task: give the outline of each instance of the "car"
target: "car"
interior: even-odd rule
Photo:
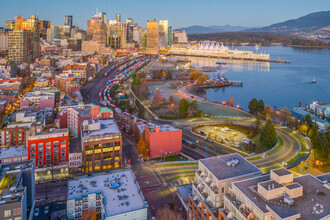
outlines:
[[[49,206],[46,206],[44,210],[44,214],[47,215],[49,212]]]
[[[226,138],[224,139],[229,142],[230,142],[230,139]]]
[[[34,211],[34,216],[38,216],[39,214],[39,208],[36,208]]]

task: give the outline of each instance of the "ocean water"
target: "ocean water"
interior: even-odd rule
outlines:
[[[271,47],[260,47],[258,52],[269,53],[272,59],[282,59],[291,61],[291,63],[269,63],[225,60],[210,58],[201,58],[189,57],[192,65],[198,68],[205,66],[212,66],[216,68],[217,72],[208,72],[211,78],[217,77],[223,74],[231,80],[243,81],[243,87],[212,88],[205,91],[208,99],[220,102],[227,100],[233,97],[236,105],[240,105],[243,109],[248,110],[248,103],[252,98],[263,99],[265,104],[270,106],[279,108],[286,107],[291,110],[298,105],[300,101],[303,105],[307,105],[314,101],[319,100],[325,102],[330,103],[330,49],[313,49],[273,46]],[[232,49],[256,51],[255,47],[236,47]],[[216,65],[217,61],[227,62],[227,65]],[[315,77],[316,83],[311,83]]]

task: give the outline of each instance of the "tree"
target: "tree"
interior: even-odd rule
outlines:
[[[179,111],[180,115],[182,115],[186,114],[188,109],[189,103],[186,99],[182,99],[180,100]]]
[[[313,126],[313,122],[312,118],[310,114],[309,114],[305,115],[305,116],[303,121],[307,123],[308,128],[311,128]]]
[[[262,113],[265,107],[264,104],[264,102],[261,98],[258,102],[258,113]]]
[[[260,138],[261,143],[266,146],[268,147],[272,147],[275,146],[276,142],[276,131],[273,124],[270,120],[267,120],[266,124],[264,126],[261,131]]]
[[[311,126],[309,133],[308,131],[308,135],[312,143],[314,146],[313,142],[314,143],[316,139],[319,135],[318,129],[316,123],[314,123],[312,127]]]
[[[234,105],[234,99],[232,96],[228,101],[227,99],[227,104],[233,107]]]
[[[174,103],[175,100],[173,96],[170,96],[168,100],[170,103]]]
[[[261,123],[259,116],[258,118],[257,116],[254,124],[255,132],[257,132],[259,130]]]
[[[267,104],[262,112],[262,115],[265,115],[267,120],[271,118],[273,113],[273,112],[272,108],[268,105]]]
[[[171,71],[168,71],[166,74],[166,80],[172,80],[172,75]]]
[[[256,98],[253,98],[249,103],[248,108],[250,113],[252,113],[256,114],[258,111],[258,102]]]
[[[157,89],[154,93],[152,103],[152,105],[157,106],[162,103],[163,99],[163,98],[159,91]]]
[[[146,146],[145,137],[145,133],[144,131],[140,138],[137,144],[137,149],[139,153],[140,154],[141,154],[145,157],[149,157],[149,150],[147,144]]]
[[[177,213],[175,212],[171,209],[168,207],[164,207],[166,208],[163,208],[157,211],[156,215],[156,219],[159,220],[182,220],[184,219],[181,213]]]

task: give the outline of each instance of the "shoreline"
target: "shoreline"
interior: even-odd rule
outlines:
[[[211,103],[215,105],[218,105],[224,108],[232,109],[233,110],[238,111],[245,114],[249,116],[249,113],[244,110],[240,108],[236,108],[231,106],[225,105],[224,105],[221,103],[216,102],[206,98],[206,97],[204,98],[201,96],[203,91],[208,88],[201,88],[190,86],[184,86],[179,89],[177,93],[181,96],[183,96],[188,99],[192,100],[196,100],[198,102]],[[191,98],[192,95],[195,98]]]

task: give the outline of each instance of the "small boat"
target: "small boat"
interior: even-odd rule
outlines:
[[[221,65],[226,65],[228,63],[222,62],[216,62],[216,64]]]
[[[316,83],[315,77],[312,81],[312,83]]]

